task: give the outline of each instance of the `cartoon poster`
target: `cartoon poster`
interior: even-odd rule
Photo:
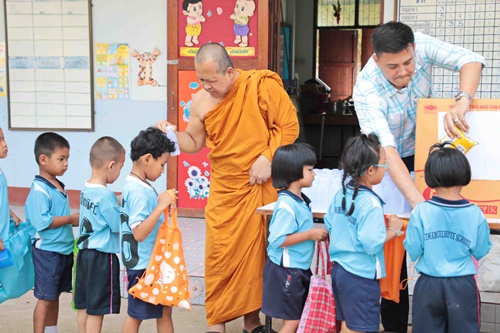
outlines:
[[[6,95],[7,84],[6,77],[5,53],[5,43],[0,43],[0,97],[5,97]]]
[[[177,170],[178,176],[178,182],[177,186],[178,190],[178,202],[180,207],[185,208],[204,208],[209,194],[211,170],[208,158],[209,149],[204,147],[201,151],[195,154],[180,154],[178,157],[178,166]],[[179,103],[178,108],[179,112],[178,117],[178,128],[181,132],[186,129],[189,117],[191,101],[192,97],[201,87],[197,78],[195,71],[178,71],[178,85],[179,89],[178,98]]]
[[[208,42],[215,42],[224,46],[231,57],[253,58],[257,57],[257,28],[258,30],[257,0],[236,0],[220,1],[186,0],[179,0],[178,22],[179,57],[194,57],[199,47]]]
[[[97,43],[95,51],[96,55],[96,76],[97,86],[95,89],[96,99],[128,99],[130,95],[129,92],[129,73],[130,53],[128,44],[121,43],[117,44],[109,43]]]
[[[474,99],[470,107],[471,111],[467,113],[465,117],[470,127],[470,131],[466,136],[475,142],[468,150],[463,150],[464,146],[459,143],[456,144],[457,148],[463,151],[471,166],[472,176],[471,182],[461,192],[462,197],[481,208],[489,222],[500,222],[500,177],[498,173],[499,155],[495,153],[497,149],[497,125],[500,120],[500,99]],[[415,183],[426,200],[434,195],[434,190],[428,187],[425,182],[424,169],[430,146],[439,141],[448,139],[444,131],[443,118],[444,114],[453,107],[456,102],[452,99],[419,99],[416,120],[415,174]]]

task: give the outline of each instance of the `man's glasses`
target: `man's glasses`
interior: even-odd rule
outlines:
[[[382,167],[387,169],[389,168],[389,164],[387,163],[385,164],[374,164],[375,167]]]

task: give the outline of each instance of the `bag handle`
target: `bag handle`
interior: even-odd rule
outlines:
[[[323,277],[326,277],[328,264],[327,259],[328,257],[326,253],[327,249],[326,242],[324,241],[318,241],[317,244],[317,258],[315,271],[316,275]]]
[[[177,210],[176,197],[176,196],[173,190],[167,190],[167,193],[170,195],[171,199],[171,205],[164,210],[165,222],[166,220],[168,224],[168,220],[169,212],[170,212],[172,223],[173,228],[178,228]]]

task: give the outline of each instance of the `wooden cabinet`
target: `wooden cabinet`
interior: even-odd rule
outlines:
[[[316,168],[338,168],[338,166],[344,145],[350,137],[357,135],[360,131],[357,117],[354,115],[333,116],[325,112],[321,113],[311,113],[304,116],[303,119],[306,141],[314,147],[317,154],[318,160]]]

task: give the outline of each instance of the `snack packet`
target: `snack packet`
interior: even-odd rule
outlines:
[[[447,136],[444,136],[439,142],[443,143],[447,141],[453,145],[452,147],[457,149],[463,153],[464,154],[465,154],[473,147],[479,143],[470,138],[466,136],[462,130],[460,128],[456,127],[456,128],[460,134],[461,138],[457,138],[451,139]]]

